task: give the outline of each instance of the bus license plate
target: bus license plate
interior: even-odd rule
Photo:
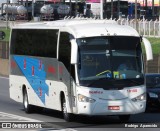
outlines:
[[[108,110],[120,110],[120,107],[118,106],[108,106]]]

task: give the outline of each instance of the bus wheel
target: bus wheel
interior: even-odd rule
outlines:
[[[62,105],[62,109],[64,120],[66,120],[68,122],[73,120],[73,118],[72,114],[68,113],[67,110],[66,101],[64,97],[63,99],[62,103],[63,101]]]
[[[121,122],[128,122],[130,118],[130,115],[119,115],[119,118]]]
[[[23,95],[23,103],[24,109],[26,113],[31,113],[32,111],[32,105],[29,105],[27,92],[25,88]]]

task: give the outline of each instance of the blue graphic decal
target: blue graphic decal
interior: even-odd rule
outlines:
[[[106,75],[107,78],[111,78],[112,76],[113,75],[109,72],[107,72]]]
[[[49,88],[47,84],[45,83],[46,79],[46,73],[44,69],[44,64],[43,66],[42,61],[34,58],[30,58],[21,56],[14,56],[14,59],[18,65],[20,69],[26,78],[37,95],[43,103],[44,105],[45,103],[45,94],[49,95],[48,94]]]

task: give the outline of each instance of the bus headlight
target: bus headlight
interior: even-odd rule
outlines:
[[[146,100],[146,93],[144,93],[132,99],[133,102],[134,100],[134,102]]]
[[[81,102],[85,102],[94,103],[96,101],[94,99],[87,97],[83,95],[79,94],[78,96],[78,100]]]

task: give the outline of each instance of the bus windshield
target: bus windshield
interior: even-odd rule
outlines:
[[[79,79],[80,85],[82,85],[90,87],[99,87],[106,88],[106,89],[110,87],[115,88],[122,88],[126,86],[133,86],[140,85],[144,84],[143,68],[142,59],[142,53],[140,39],[139,37],[114,36],[106,37],[102,36],[104,37],[97,37],[81,38],[77,39],[77,41],[79,49],[79,58],[78,69]]]

